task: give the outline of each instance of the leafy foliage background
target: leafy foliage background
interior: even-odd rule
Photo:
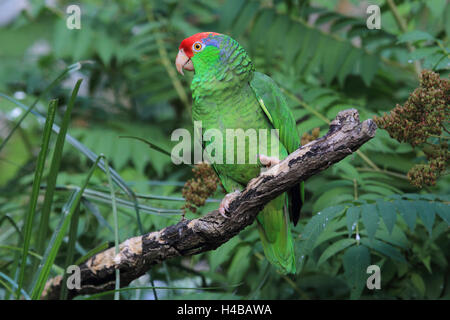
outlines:
[[[83,78],[68,132],[79,144],[66,140],[58,173],[48,232],[44,232],[39,223],[46,183],[51,170],[47,160],[33,227],[24,283],[25,292],[33,291],[33,275],[53,232],[58,233],[60,217],[73,202],[73,195],[83,184],[93,161],[85,154],[103,154],[117,173],[113,188],[102,170],[96,169],[83,193],[75,230],[64,238],[49,275],[62,274],[64,266],[92,254],[90,250],[114,245],[116,226],[121,240],[179,222],[183,200],[181,190],[185,181],[192,177],[191,166],[174,166],[168,156],[145,144],[122,136],[140,137],[167,151],[171,148],[170,134],[176,128],[191,128],[189,83],[193,75],[179,76],[173,66],[180,40],[195,33],[208,30],[230,34],[247,49],[258,70],[270,75],[283,89],[297,121],[300,135],[319,126],[322,135],[338,111],[352,107],[358,110],[363,120],[390,110],[398,103],[403,103],[418,84],[416,62],[448,79],[449,71],[450,5],[445,1],[395,1],[395,7],[408,30],[402,30],[388,1],[372,1],[381,7],[381,30],[369,30],[366,26],[365,4],[355,1],[231,1],[190,0],[186,1],[110,1],[82,0],[82,30],[69,30],[66,26],[66,7],[71,1],[55,1],[53,5],[42,1],[28,1],[28,7],[0,29],[0,109],[0,143],[4,141],[28,106],[41,97],[34,110],[46,116],[50,99],[59,99],[55,123],[60,125],[76,80]],[[248,228],[217,250],[191,257],[175,259],[155,267],[119,294],[122,299],[307,299],[419,299],[446,299],[450,298],[449,255],[449,176],[442,177],[435,186],[418,189],[409,184],[405,174],[414,165],[426,159],[421,151],[395,141],[382,129],[357,153],[306,182],[306,202],[299,225],[294,229],[299,273],[294,277],[280,276],[265,260],[256,228]],[[17,284],[25,224],[43,129],[42,117],[30,113],[0,150],[0,298],[11,299]],[[381,266],[381,290],[368,290],[366,267],[372,264]],[[217,207],[223,195],[220,190],[196,214],[188,213],[187,218],[196,217]],[[64,69],[80,60],[81,64],[48,91],[47,87]],[[53,134],[47,159],[51,159],[55,151]],[[118,219],[114,219],[112,203],[117,203]],[[39,247],[39,234],[43,234],[45,247]],[[113,298],[110,293],[96,298]]]

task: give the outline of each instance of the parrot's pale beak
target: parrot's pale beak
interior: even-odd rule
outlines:
[[[183,69],[185,69],[189,71],[193,71],[194,69],[193,63],[192,62],[190,58],[188,58],[183,49],[180,49],[177,55],[175,64],[176,64],[177,71],[182,75],[184,75]]]

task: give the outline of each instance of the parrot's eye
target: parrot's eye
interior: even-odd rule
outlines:
[[[202,42],[196,42],[192,45],[194,46],[192,47],[195,52],[199,52],[203,50],[204,46]]]

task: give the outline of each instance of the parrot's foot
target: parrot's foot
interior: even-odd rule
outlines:
[[[260,156],[259,154],[259,159],[262,165],[263,165],[270,168],[271,167],[278,164],[280,161],[278,158],[274,157],[266,156],[261,154]]]
[[[229,207],[229,205],[234,198],[241,193],[240,192],[239,190],[234,191],[234,192],[226,194],[222,201],[221,201],[218,211],[219,209],[219,213],[225,218],[229,218],[225,213],[228,211]]]

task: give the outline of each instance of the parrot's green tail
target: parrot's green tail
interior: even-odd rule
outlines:
[[[257,220],[258,228],[265,254],[268,260],[283,274],[296,273],[296,268],[293,239],[291,234],[288,215],[284,208],[286,197],[285,193],[277,198],[268,203],[262,211],[258,215]]]

